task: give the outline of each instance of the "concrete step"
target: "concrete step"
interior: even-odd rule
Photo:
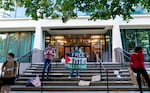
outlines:
[[[121,67],[110,67],[105,69],[109,70],[119,70],[124,68]],[[43,68],[41,67],[32,67],[30,68],[26,69],[28,70],[43,70]],[[105,70],[102,68],[100,69],[100,67],[92,67],[90,68],[85,69],[88,70]],[[64,70],[68,70],[64,67],[59,68],[53,67],[50,69],[55,70],[61,70],[59,71]],[[126,68],[125,68],[123,69],[128,69]]]
[[[44,86],[43,89],[45,91],[106,91],[107,90],[107,86],[88,86],[84,87],[76,86]],[[123,86],[123,87],[119,85],[120,86],[109,86],[109,90],[112,91],[117,91],[115,90],[120,91],[127,91],[125,90],[132,91],[138,91],[138,90],[137,86]],[[33,87],[19,86],[18,85],[10,87],[12,88],[12,91],[28,91],[30,90],[35,91],[40,91],[41,89],[41,87]],[[144,87],[143,90],[148,90],[146,91],[150,90],[146,87]]]
[[[93,82],[91,82],[90,86],[82,87],[78,86],[78,83],[80,80],[91,81],[92,76],[96,75],[100,73],[100,68],[98,64],[92,63],[88,63],[87,65],[87,69],[85,70],[81,70],[80,73],[81,78],[79,79],[75,77],[73,77],[70,79],[68,79],[68,77],[70,70],[66,70],[64,64],[60,64],[60,63],[56,65],[54,62],[52,65],[51,75],[51,79],[44,79],[43,84],[44,85],[43,88],[44,91],[106,91],[107,89],[107,77],[106,72],[102,67],[101,70],[101,81]],[[108,78],[109,90],[114,91],[138,91],[138,87],[133,85],[129,74],[128,67],[121,67],[123,66],[119,63],[110,63],[106,62],[108,63],[103,63],[105,67],[108,71]],[[28,80],[37,76],[35,75],[39,75],[40,79],[42,79],[43,64],[39,63],[41,64],[32,64],[32,66],[30,67],[21,75],[19,77],[16,81],[16,85],[12,86],[12,90],[15,91],[39,91],[42,89],[39,87],[27,87],[25,86]],[[114,74],[114,70],[118,70],[120,75],[121,75],[121,78],[116,78],[118,77]],[[148,90],[148,88],[144,87],[144,90]],[[46,78],[46,75],[45,76]]]
[[[68,79],[68,77],[51,77],[51,79],[46,81],[75,81],[84,80],[91,81],[91,77],[82,77],[79,79],[75,77],[72,77],[72,79]],[[109,81],[131,81],[131,78],[129,77],[118,78],[114,77],[108,77]],[[22,81],[20,80],[24,81],[28,81],[27,80],[35,77],[34,75],[33,77],[27,76],[23,76],[25,77],[20,77],[16,80]],[[107,79],[107,77],[101,77],[101,81],[106,81]],[[40,78],[41,80],[41,77]]]
[[[67,73],[52,73],[48,74],[52,76],[50,77],[67,77],[69,74],[69,72],[65,72]],[[86,76],[84,77],[88,76],[87,77],[89,76],[90,77],[94,75],[100,74],[100,72],[91,72],[93,73],[80,72],[80,76]],[[42,73],[43,72],[26,72],[22,75],[20,76],[29,75],[40,75],[41,77]],[[130,76],[129,73],[120,73],[119,75],[122,77],[129,77]],[[115,77],[117,76],[113,73],[109,73],[108,72],[108,77]],[[103,77],[106,77],[107,75],[106,73],[101,73],[102,78]],[[76,74],[75,72],[74,75]]]
[[[66,66],[64,65],[56,65],[58,66],[52,65],[53,68],[64,68]],[[100,65],[87,65],[87,68],[91,68],[100,67]],[[123,67],[121,65],[117,65],[113,66],[112,64],[112,66],[106,65],[105,68],[108,68],[113,67],[111,68],[116,67]],[[34,67],[43,68],[43,65],[34,65],[32,66],[29,67]]]
[[[45,81],[43,82],[44,86],[78,86],[78,82],[80,81],[71,81],[73,82],[67,81]],[[109,81],[109,85],[112,85],[117,86],[115,85],[119,86],[118,85],[124,86],[131,85],[129,86],[133,85],[131,81]],[[107,81],[99,81],[95,82],[91,82],[90,86],[105,86],[107,83]],[[17,80],[16,85],[23,85],[21,86],[26,85],[27,81],[18,81]]]

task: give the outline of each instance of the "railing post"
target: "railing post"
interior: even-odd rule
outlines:
[[[42,73],[42,77],[41,80],[42,78],[41,83],[41,93],[43,93],[43,84],[44,76],[45,72],[44,74],[44,69],[43,69]]]
[[[108,70],[106,70],[106,74],[107,82],[107,93],[109,93],[109,85],[108,74]]]
[[[17,79],[20,75],[20,63],[18,59],[18,72]]]
[[[101,69],[102,65],[100,61],[99,63],[100,75],[102,75],[102,73]]]

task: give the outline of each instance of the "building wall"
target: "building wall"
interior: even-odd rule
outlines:
[[[105,27],[105,30],[110,29],[112,29],[112,48],[113,58],[113,62],[115,62],[115,58],[114,49],[118,47],[122,48],[122,42],[120,33],[120,29],[144,29],[142,28],[146,29],[150,28],[150,15],[137,15],[132,17],[135,17],[127,23],[126,21],[123,21],[121,17],[117,17],[116,19],[112,20],[113,19],[107,20],[102,20],[92,21],[88,21],[88,18],[90,17],[79,17],[78,19],[74,19],[70,20],[66,23],[62,23],[62,20],[60,19],[45,19],[36,21],[29,19],[4,19],[6,18],[0,19],[0,31],[6,32],[17,31],[35,31],[35,35],[34,48],[35,49],[43,50],[44,49],[43,38],[43,30],[47,30],[52,27],[56,27],[54,28],[61,27],[79,27],[77,28],[84,27]],[[36,51],[33,56],[33,62],[39,62],[43,61],[43,59],[39,57],[38,57],[39,55]]]

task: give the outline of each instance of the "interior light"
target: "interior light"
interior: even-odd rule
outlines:
[[[89,42],[93,43],[98,42],[98,39],[94,39]]]
[[[92,34],[91,39],[97,38],[101,38],[101,36],[99,35],[93,35]]]
[[[66,41],[61,40],[57,40],[57,42],[62,43],[66,43]]]
[[[106,38],[109,38],[109,36],[106,36]]]
[[[49,43],[49,40],[46,40],[47,43]]]
[[[56,36],[53,38],[58,39],[64,39],[64,36]]]
[[[51,38],[47,36],[46,39],[50,39]]]

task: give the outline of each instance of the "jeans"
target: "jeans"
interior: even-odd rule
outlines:
[[[144,69],[133,68],[133,72],[137,73],[137,80],[140,91],[142,91],[141,78],[140,74],[141,75],[142,75],[144,79],[145,79],[147,83],[149,88],[150,88],[150,80],[148,75],[145,69],[143,68]]]
[[[70,70],[70,72],[69,76],[72,77],[74,72],[75,71],[76,71],[76,76],[79,76],[79,70],[74,70]]]
[[[46,73],[47,71],[47,77],[48,77],[51,70],[51,61],[53,60],[48,59],[44,59],[44,65],[43,72]]]

